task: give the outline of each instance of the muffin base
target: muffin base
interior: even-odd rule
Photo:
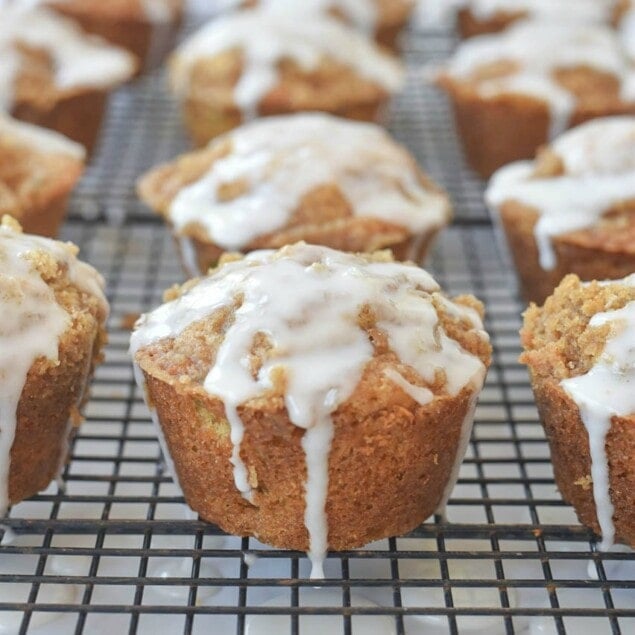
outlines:
[[[230,108],[222,109],[213,104],[192,98],[185,98],[182,107],[182,115],[185,126],[195,145],[199,147],[205,146],[212,139],[233,129],[245,122],[242,114],[237,108]],[[387,96],[386,99],[369,103],[358,103],[342,108],[324,111],[333,115],[353,120],[382,123],[388,100]],[[292,114],[297,111],[281,108],[275,108],[264,106],[259,109],[259,116],[268,116]]]
[[[439,83],[448,92],[452,102],[455,120],[468,164],[483,178],[488,178],[499,168],[514,161],[533,158],[538,148],[549,141],[551,116],[547,104],[541,100],[527,95],[505,94],[490,98],[484,98],[471,87],[462,85],[443,77]],[[635,104],[616,104],[613,109],[584,109],[574,113],[568,127],[573,127],[595,118],[635,113]]]
[[[377,222],[380,227],[369,230],[366,224],[367,219],[357,217],[353,219],[345,219],[330,224],[332,228],[328,226],[315,226],[314,230],[307,228],[290,236],[284,231],[281,236],[260,240],[246,248],[245,253],[257,249],[276,249],[300,241],[327,246],[339,250],[353,252],[372,252],[383,249],[391,249],[396,260],[423,263],[439,232],[437,228],[420,235],[403,238],[405,230],[389,226],[385,223]],[[196,237],[179,236],[172,230],[177,250],[184,270],[188,276],[195,277],[204,274],[211,268],[215,267],[226,250],[213,243],[203,241]]]
[[[106,106],[107,92],[103,90],[87,89],[61,98],[48,110],[24,103],[17,104],[12,113],[16,118],[30,123],[54,130],[85,146],[87,152],[91,153],[95,147],[99,134]]]
[[[59,365],[54,366],[42,360],[36,361],[29,372],[18,404],[15,436],[10,455],[9,484],[9,504],[15,504],[45,489],[59,474],[61,466],[65,464],[68,445],[75,430],[68,420],[74,418],[79,422],[78,410],[85,397],[89,380],[100,351],[101,343],[105,338],[94,321],[94,328],[77,333],[72,330],[67,331],[60,340],[59,355]]]
[[[610,245],[603,241],[598,241],[598,247],[592,248],[575,240],[575,234],[553,237],[553,247],[557,263],[555,269],[547,271],[540,266],[539,253],[534,234],[534,228],[540,216],[535,210],[515,202],[510,202],[503,205],[500,211],[500,219],[518,275],[521,295],[528,302],[532,301],[541,305],[558,285],[564,276],[569,273],[575,273],[583,280],[621,279],[635,271],[635,250],[627,251],[626,246]]]
[[[540,379],[532,382],[539,412],[549,443],[556,482],[564,500],[573,506],[581,523],[593,530],[596,534],[600,533],[592,487],[589,481],[591,469],[588,434],[579,414],[578,407],[557,382]],[[635,419],[614,417],[606,441],[606,448],[609,464],[609,479],[614,511],[613,519],[616,533],[615,540],[635,547],[635,460]]]
[[[306,466],[301,440],[305,431],[291,424],[281,402],[261,400],[258,409],[238,408],[246,429],[240,455],[248,469],[254,493],[253,504],[245,500],[235,487],[230,459],[232,450],[229,427],[222,402],[201,390],[194,393],[144,372],[149,399],[156,410],[186,502],[204,519],[235,535],[252,536],[277,547],[304,551],[308,550],[308,534],[304,523]],[[439,397],[423,408],[409,398],[394,397],[393,404],[360,419],[352,408],[342,407],[334,416],[335,435],[329,459],[329,481],[326,511],[329,522],[329,548],[337,550],[356,548],[375,540],[409,532],[436,511],[452,473],[463,422],[469,412],[473,390],[465,389],[455,397]]]

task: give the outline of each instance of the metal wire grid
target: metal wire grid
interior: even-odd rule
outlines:
[[[168,234],[133,200],[133,178],[147,167],[185,147],[174,105],[161,94],[162,78],[158,74],[122,91],[114,100],[96,161],[77,193],[64,236],[80,244],[84,256],[106,275],[113,310],[106,361],[97,371],[85,422],[72,446],[71,460],[65,471],[66,493],[58,493],[55,486],[11,511],[0,554],[0,631],[51,635],[73,633],[196,633],[303,634],[315,632],[354,634],[528,633],[611,634],[635,632],[635,561],[630,551],[596,553],[593,538],[561,501],[554,484],[546,442],[538,421],[525,370],[517,364],[520,311],[506,255],[497,253],[493,232],[486,224],[481,185],[463,169],[444,100],[415,82],[397,105],[391,129],[417,153],[423,164],[451,193],[458,207],[458,223],[443,234],[428,268],[451,293],[474,292],[487,303],[487,326],[495,346],[494,362],[478,409],[472,441],[448,510],[449,525],[433,518],[409,536],[382,541],[360,550],[329,555],[325,582],[307,582],[309,567],[304,555],[272,549],[253,540],[223,536],[219,529],[191,518],[178,490],[164,472],[159,446],[140,394],[133,381],[127,350],[129,317],[158,304],[162,291],[182,276]],[[412,34],[407,50],[413,68],[444,53],[452,44],[446,33]],[[122,219],[120,227],[102,224],[102,217]]]

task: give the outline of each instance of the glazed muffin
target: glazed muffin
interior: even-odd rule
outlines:
[[[618,0],[614,12],[614,21],[618,28],[625,46],[632,60],[635,64],[635,0]]]
[[[297,15],[265,10],[261,8],[231,13],[213,20],[177,49],[171,58],[170,69],[171,84],[177,96],[181,99],[186,126],[195,142],[200,145],[248,120],[261,116],[309,111],[322,111],[352,119],[375,121],[380,117],[391,94],[402,86],[403,70],[396,58],[382,51],[364,36],[327,16],[313,16],[309,19],[298,19]]]
[[[108,92],[132,76],[135,69],[134,59],[129,53],[83,33],[76,24],[46,9],[31,9],[9,4],[0,6],[0,58],[3,62],[0,77],[0,109],[8,112],[17,118],[57,131],[91,149],[97,138]]]
[[[0,113],[0,216],[11,213],[21,224],[25,232],[55,237],[65,216],[68,196],[83,172],[85,151],[83,147],[54,132],[15,120]]]
[[[525,315],[522,337],[525,351],[520,360],[528,365],[539,411],[549,441],[556,482],[565,500],[573,506],[581,522],[602,536],[602,548],[607,549],[616,541],[635,546],[635,381],[635,275],[619,281],[582,283],[575,275],[566,277],[542,308],[532,305]]]
[[[502,31],[517,21],[528,18],[569,23],[573,21],[600,24],[610,23],[616,0],[462,0],[458,5],[457,21],[460,34],[463,38]]]
[[[166,304],[139,319],[130,347],[137,367],[137,375],[165,442],[187,503],[203,518],[236,535],[251,536],[278,547],[307,551],[314,563],[313,576],[318,578],[327,548],[339,550],[359,547],[371,541],[410,531],[444,505],[455,482],[470,435],[473,411],[490,359],[490,345],[481,323],[482,305],[470,295],[449,300],[428,273],[414,265],[395,263],[387,252],[356,255],[301,243],[275,251],[260,251],[227,263],[209,276],[171,291]]]
[[[104,325],[109,308],[103,294],[103,279],[94,269],[75,258],[78,251],[74,245],[23,234],[17,222],[5,215],[0,226],[0,373],[2,384],[0,399],[0,519],[8,507],[46,488],[52,480],[59,476],[67,458],[68,446],[73,429],[81,420],[78,409],[86,395],[88,382],[105,340]]]
[[[327,13],[342,20],[347,24],[368,35],[372,35],[378,43],[393,50],[397,49],[399,36],[409,20],[415,5],[414,0],[305,0],[301,3],[296,0],[246,0],[242,5],[249,7],[260,6],[276,10],[287,12],[300,10],[304,12],[317,13]]]
[[[556,137],[569,127],[596,117],[635,113],[635,70],[618,35],[607,27],[564,23],[538,22],[522,22],[500,34],[475,37],[463,43],[452,58],[437,73],[436,80],[448,93],[453,103],[457,125],[469,164],[482,176],[490,176],[496,169],[515,160],[532,157],[539,146]]]
[[[451,206],[447,196],[421,172],[413,157],[376,125],[338,119],[324,114],[311,113],[267,118],[248,124],[213,141],[207,149],[184,155],[173,162],[154,169],[141,179],[138,187],[141,198],[166,219],[176,239],[186,271],[193,276],[203,273],[216,264],[223,251],[247,252],[256,249],[281,247],[301,240],[353,252],[391,248],[398,259],[422,261],[429,246],[440,229],[450,221]]]
[[[535,161],[517,162],[502,169],[494,175],[486,194],[488,204],[503,228],[518,271],[524,299],[542,303],[567,273],[575,273],[583,279],[619,279],[635,271],[635,117],[617,117],[595,120],[570,131],[539,152]]]
[[[171,48],[182,18],[184,0],[38,0],[43,4],[78,22],[85,31],[102,37],[117,46],[129,50],[137,59],[139,69],[149,69],[158,66],[166,54]]]

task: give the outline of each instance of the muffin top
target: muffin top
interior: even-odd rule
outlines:
[[[128,53],[93,37],[85,35],[74,23],[44,8],[37,9],[11,4],[0,4],[0,57],[2,64],[0,71],[0,110],[10,110],[15,103],[24,100],[39,103],[58,96],[90,87],[111,87],[131,77],[135,68],[134,58]]]
[[[261,6],[270,9],[285,11],[296,11],[328,13],[341,17],[349,24],[366,33],[374,34],[380,26],[397,24],[407,16],[414,6],[414,0],[306,0],[300,3],[295,0],[247,0],[246,6]]]
[[[178,48],[171,61],[171,82],[177,94],[188,95],[191,84],[201,84],[220,92],[218,82],[230,84],[232,101],[248,119],[254,116],[262,99],[278,86],[283,77],[292,83],[304,75],[324,71],[326,75],[314,78],[317,83],[309,92],[318,95],[329,90],[328,74],[332,77],[344,69],[385,93],[397,91],[403,84],[403,70],[396,58],[384,52],[364,36],[326,15],[315,15],[309,20],[300,20],[293,14],[256,8],[231,13],[215,18]]]
[[[533,305],[525,314],[525,323],[521,333],[525,351],[520,360],[530,366],[534,380],[550,383],[556,381],[579,408],[580,417],[588,433],[592,473],[583,477],[592,483],[598,521],[601,529],[603,551],[611,547],[614,538],[613,507],[609,485],[609,463],[606,450],[606,439],[614,418],[626,419],[630,425],[635,423],[635,273],[624,280],[583,283],[575,276],[567,276],[541,309]]]
[[[85,152],[82,146],[57,133],[17,121],[0,113],[0,215],[11,213],[17,217],[33,203],[45,201],[59,191],[63,191],[72,185],[82,172]]]
[[[475,37],[461,44],[454,55],[438,74],[438,82],[451,88],[458,85],[475,92],[485,99],[506,95],[524,95],[542,100],[548,104],[551,116],[551,136],[555,137],[567,128],[573,114],[578,110],[586,109],[594,113],[615,109],[616,105],[635,104],[635,68],[620,37],[608,27],[600,25],[550,21],[527,20],[518,23],[501,33]]]
[[[357,255],[300,243],[276,251],[264,250],[224,263],[207,277],[190,282],[168,294],[168,302],[140,319],[132,336],[131,351],[143,369],[147,367],[167,381],[215,395],[232,408],[251,400],[283,398],[292,423],[307,429],[319,413],[333,412],[352,395],[368,365],[401,376],[397,384],[411,385],[422,402],[431,401],[435,395],[456,395],[469,384],[481,382],[489,355],[489,343],[481,321],[482,305],[468,295],[452,301],[443,295],[431,275],[414,265],[394,262],[387,251],[369,255]]]
[[[531,208],[539,217],[534,230],[542,267],[547,270],[553,269],[557,263],[552,241],[555,237],[592,228],[596,231],[587,240],[607,248],[613,246],[632,249],[635,242],[635,117],[614,117],[594,120],[565,133],[551,145],[538,152],[537,160],[516,162],[499,170],[492,178],[486,196],[489,205],[495,210],[510,202],[516,202]],[[578,243],[584,238],[577,234]]]
[[[328,115],[313,113],[267,118],[248,124],[213,141],[207,149],[184,156],[174,163],[154,170],[140,183],[142,197],[164,214],[179,234],[199,236],[228,250],[246,249],[258,238],[289,227],[314,226],[336,221],[343,215],[335,213],[341,208],[344,216],[361,216],[375,218],[419,233],[442,226],[449,220],[450,206],[447,196],[423,176],[412,156],[377,125],[342,120]]]

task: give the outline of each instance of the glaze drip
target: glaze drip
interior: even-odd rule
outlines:
[[[172,61],[172,83],[177,93],[184,95],[188,91],[192,67],[199,61],[237,48],[243,54],[244,68],[234,92],[234,99],[246,120],[257,116],[260,101],[278,82],[278,64],[285,59],[293,60],[300,68],[310,71],[315,70],[324,59],[329,58],[349,67],[364,77],[390,92],[398,91],[403,83],[403,69],[394,57],[383,52],[363,35],[342,25],[332,17],[315,15],[302,21],[297,15],[254,8],[215,18],[177,49]]]
[[[630,302],[624,308],[594,315],[588,326],[594,328],[609,324],[612,330],[602,355],[586,374],[561,381],[562,387],[579,407],[581,419],[587,429],[591,461],[591,475],[593,482],[593,493],[598,521],[602,535],[601,550],[608,550],[614,542],[613,506],[610,493],[609,467],[606,449],[606,439],[613,417],[632,417],[635,412],[635,302]],[[631,277],[624,282],[635,286],[635,278]]]
[[[431,299],[441,297],[439,287],[429,274],[415,266],[384,262],[301,243],[281,250],[253,252],[241,261],[229,263],[185,292],[181,297],[142,317],[131,339],[131,354],[156,341],[177,336],[188,327],[224,307],[234,306],[238,292],[242,298],[204,383],[205,390],[223,400],[232,432],[234,477],[236,486],[247,499],[254,495],[239,450],[244,430],[238,407],[247,407],[250,399],[283,392],[287,413],[293,424],[306,430],[302,442],[307,464],[305,521],[309,536],[314,578],[322,575],[322,563],[328,543],[328,520],[324,511],[328,488],[328,460],[334,429],[333,414],[353,393],[374,353],[366,331],[358,323],[360,310],[367,305],[375,313],[377,326],[387,334],[391,348],[403,363],[409,365],[425,380],[433,383],[439,370],[445,371],[447,393],[455,395],[469,384],[480,390],[485,368],[478,358],[462,349],[441,327]],[[272,347],[256,373],[249,361],[256,337],[264,334]],[[422,389],[414,394],[427,404],[432,395]]]
[[[407,151],[396,143],[378,126],[342,120],[326,115],[314,113],[308,114],[267,118],[247,125],[213,142],[210,147],[218,147],[230,142],[231,152],[216,161],[201,179],[183,188],[171,203],[169,214],[171,223],[182,235],[192,223],[206,231],[210,239],[226,250],[242,250],[256,238],[280,229],[288,223],[305,195],[321,185],[336,185],[350,204],[354,215],[375,218],[404,227],[417,234],[423,234],[446,223],[450,215],[449,203],[442,193],[426,189],[421,180],[417,165]],[[224,187],[240,183],[241,194],[229,199],[223,193]]]
[[[552,242],[554,237],[594,226],[601,220],[603,215],[621,203],[635,198],[635,117],[615,117],[591,121],[566,133],[552,145],[552,151],[563,161],[564,175],[546,178],[534,177],[535,163],[527,161],[516,162],[499,170],[492,178],[486,194],[488,204],[496,214],[504,202],[517,201],[536,210],[540,216],[534,230],[542,268],[551,271],[558,265]]]
[[[514,66],[510,71],[493,77],[476,79],[476,89],[485,98],[508,93],[534,96],[548,103],[551,115],[551,139],[563,133],[569,125],[577,104],[575,96],[556,81],[554,74],[559,69],[586,67],[613,75],[620,83],[620,98],[626,102],[635,102],[635,71],[624,44],[618,35],[607,26],[566,22],[528,20],[517,23],[502,33],[475,37],[461,44],[456,53],[442,69],[441,74],[460,80],[472,80],[481,68],[506,62]]]

